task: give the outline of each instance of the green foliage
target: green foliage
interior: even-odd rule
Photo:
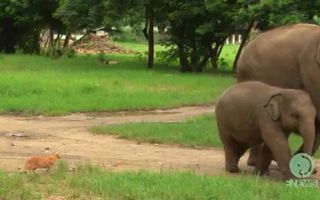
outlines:
[[[217,32],[214,25],[216,21],[212,22],[211,20],[210,11],[206,9],[205,1],[169,1],[169,8],[161,8],[164,9],[168,9],[168,20],[170,24],[169,31],[169,36],[165,42],[170,48],[169,52],[171,52],[173,56],[178,55],[181,67],[181,71],[196,71],[201,72],[206,64],[210,56],[209,52],[215,50],[217,51],[223,43],[226,36],[214,37]],[[211,49],[214,45],[218,48]]]
[[[122,26],[130,25],[130,26],[135,28],[140,27],[142,26],[143,22],[142,20],[145,18],[144,4],[144,0],[108,0],[106,3],[107,13],[104,20],[104,24],[108,26],[115,26],[118,28]]]
[[[168,6],[161,8],[168,13],[168,19],[170,23],[169,30],[169,40],[165,43],[172,47],[170,50],[173,56],[179,57],[181,68],[184,71],[201,71],[206,65],[208,56],[210,57],[213,68],[217,68],[218,59],[220,50],[223,46],[224,40],[233,33],[237,33],[244,34],[249,27],[250,23],[255,22],[257,28],[261,30],[266,30],[280,25],[301,22],[309,22],[314,23],[313,16],[317,14],[314,7],[319,4],[319,1],[313,1],[308,3],[295,0],[288,0],[278,1],[274,0],[258,1],[237,0],[231,1],[217,1],[213,0],[201,1],[188,1],[168,0]]]
[[[2,0],[0,4],[0,22],[1,26],[0,31],[0,51],[7,53],[13,53],[17,49],[21,49],[25,53],[39,53],[40,49],[39,37],[42,29],[46,27],[50,27],[53,29],[61,29],[61,23],[57,20],[53,18],[52,14],[58,6],[58,0],[43,0],[39,1],[27,0]]]
[[[103,0],[89,0],[91,1],[85,0],[61,0],[58,8],[54,14],[55,17],[62,20],[63,24],[67,27],[68,31],[76,32],[84,29],[91,30],[100,26],[104,18],[106,9],[104,3],[107,1]]]
[[[316,14],[313,18],[313,20],[314,20],[316,24],[320,25],[320,19]]]
[[[228,71],[229,66],[230,66],[226,59],[222,57],[222,58],[219,59],[219,65],[220,71]]]
[[[212,64],[212,68],[217,69],[221,63],[219,57],[226,38],[232,34],[237,33],[244,35],[253,23],[258,30],[266,30],[280,25],[300,22],[319,23],[317,16],[320,2],[316,0],[306,2],[295,0],[266,0],[262,1],[252,0],[225,0],[221,1],[209,0],[190,1],[186,0],[167,0],[163,1],[143,0],[134,1],[116,0],[44,0],[40,1],[28,0],[1,0],[0,5],[0,51],[7,53],[13,53],[18,49],[24,53],[40,53],[40,33],[49,32],[50,38],[49,45],[53,47],[61,43],[52,41],[54,34],[88,33],[98,28],[110,31],[117,41],[142,40],[143,36],[149,37],[141,33],[142,30],[147,30],[150,19],[148,8],[154,11],[154,24],[159,29],[156,38],[161,38],[167,47],[166,57],[176,60],[178,58],[182,71],[193,71],[202,72],[208,65],[208,60]],[[126,32],[121,28],[130,26],[131,30]]]
[[[124,42],[139,43],[143,43],[146,41],[141,30],[142,30],[142,26],[136,27],[138,26],[133,27],[127,26],[125,27],[119,27],[118,31],[112,34],[112,37],[113,41],[120,42]],[[138,30],[136,29],[134,28],[138,28]]]

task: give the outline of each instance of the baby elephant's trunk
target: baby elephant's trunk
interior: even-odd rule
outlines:
[[[311,155],[312,155],[313,148],[315,139],[315,125],[314,120],[310,120],[312,119],[308,120],[307,120],[302,123],[301,124],[299,128],[300,135],[302,136],[303,140],[303,152],[308,154]]]

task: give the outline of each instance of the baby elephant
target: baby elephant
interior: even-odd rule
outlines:
[[[258,145],[262,145],[260,155],[256,166],[256,170],[261,176],[267,170],[273,158],[276,159],[284,180],[292,177],[289,168],[289,162],[291,158],[291,152],[288,145],[288,137],[291,132],[298,133],[303,137],[303,152],[311,155],[315,138],[315,128],[314,124],[316,115],[315,109],[308,94],[302,90],[292,89],[284,89],[268,85],[261,82],[251,81],[237,84],[226,90],[217,102],[215,111],[220,137],[223,144],[225,152],[226,170],[230,172],[239,172],[238,163],[240,158],[249,147],[253,147]]]

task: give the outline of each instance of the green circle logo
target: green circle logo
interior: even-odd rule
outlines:
[[[303,153],[299,153],[299,154],[294,155],[291,159],[289,164],[290,170],[293,175],[298,178],[305,178],[309,177],[313,173],[315,166],[315,164],[313,158],[307,154]]]

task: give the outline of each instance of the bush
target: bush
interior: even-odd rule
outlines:
[[[55,59],[57,59],[64,56],[70,58],[77,56],[76,55],[76,51],[74,49],[68,48],[51,47],[47,48],[42,54],[42,55]]]
[[[228,63],[226,59],[224,58],[220,58],[219,61],[219,67],[220,71],[230,71],[230,68]]]

